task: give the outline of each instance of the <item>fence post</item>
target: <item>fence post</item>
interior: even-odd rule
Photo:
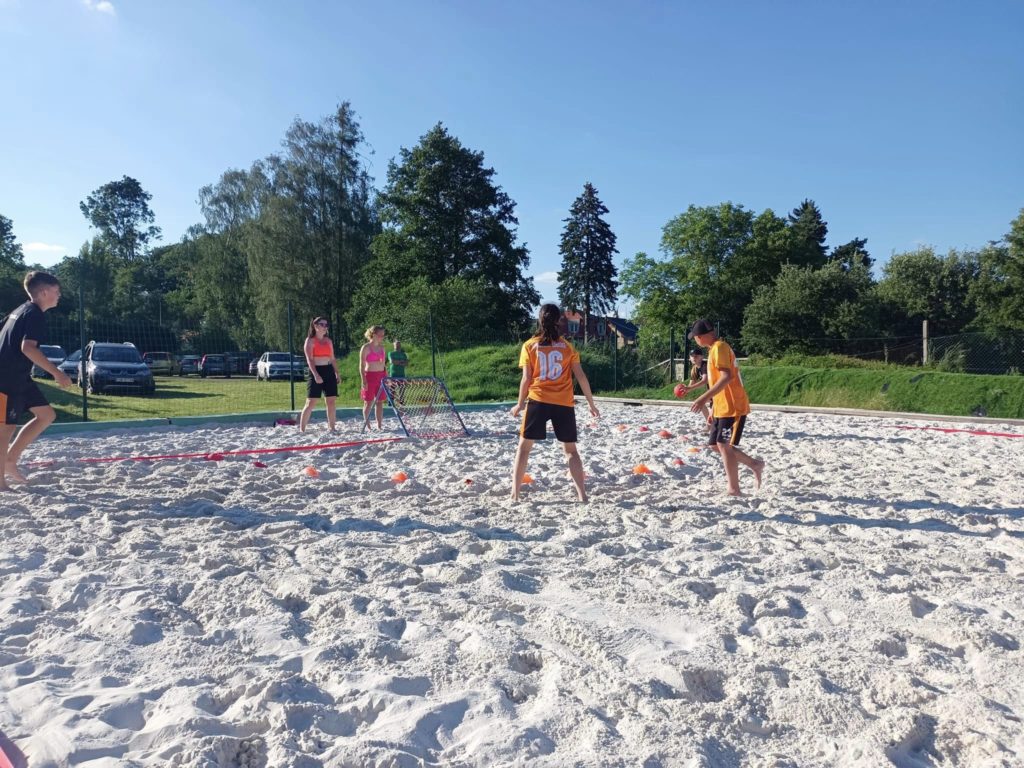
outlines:
[[[924,319],[922,322],[922,364],[926,366],[929,362],[928,333],[928,320]]]
[[[82,422],[88,421],[88,398],[85,371],[84,353],[86,344],[85,338],[84,299],[84,263],[80,261],[79,296],[79,333],[80,349],[78,383],[81,389],[82,399]]]
[[[618,391],[618,350],[619,346],[617,337],[613,342],[613,391]]]
[[[287,307],[288,342],[289,356],[289,376],[291,407],[291,411],[295,412],[295,397],[294,366],[294,348],[293,321],[292,302],[289,301]]]
[[[684,380],[688,382],[691,380],[690,359],[691,343],[688,333],[684,342]]]
[[[670,331],[670,352],[669,359],[670,367],[669,384],[673,383],[676,379],[675,362],[675,352],[676,344],[674,327]]]
[[[429,332],[432,364],[432,375],[435,379],[437,376],[436,363],[436,344],[435,340],[432,316],[432,308],[428,313]]]

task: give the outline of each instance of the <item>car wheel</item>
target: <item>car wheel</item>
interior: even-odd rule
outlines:
[[[231,373],[226,373],[225,376],[225,378],[231,378]]]
[[[90,382],[87,387],[87,393],[93,395],[101,395],[103,391],[102,388]]]

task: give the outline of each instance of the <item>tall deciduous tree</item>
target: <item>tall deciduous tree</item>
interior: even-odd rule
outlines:
[[[768,210],[756,216],[741,205],[724,203],[718,206],[704,207],[690,206],[686,212],[670,220],[663,229],[661,249],[665,259],[657,260],[643,253],[628,261],[622,273],[622,292],[637,301],[636,319],[655,329],[683,328],[702,316],[719,323],[723,335],[738,336],[742,323],[744,309],[758,286],[771,283],[788,257],[790,241],[786,222]]]
[[[618,285],[616,268],[612,258],[617,251],[616,236],[603,217],[609,212],[591,182],[586,182],[582,193],[573,203],[562,234],[559,251],[562,257],[562,267],[558,274],[558,294],[563,307],[584,311],[584,342],[588,340],[589,319],[592,312],[607,314],[615,305]]]
[[[80,203],[80,208],[84,216],[98,231],[112,253],[126,262],[131,262],[147,253],[150,242],[160,238],[161,229],[153,224],[155,217],[149,205],[152,195],[145,191],[137,180],[125,175],[121,180],[109,182],[96,190]]]
[[[893,332],[899,335],[913,335],[920,332],[922,320],[928,319],[930,333],[934,335],[961,333],[975,315],[969,288],[978,275],[978,257],[976,253],[951,251],[945,256],[938,255],[929,246],[913,251],[894,255],[883,268],[883,276],[877,287],[880,298],[889,306]]]
[[[759,288],[745,311],[742,334],[744,350],[775,356],[792,351],[805,352],[838,351],[829,347],[830,340],[863,338],[875,335],[878,312],[873,281],[868,270],[860,265],[845,270],[839,262],[831,262],[820,268],[785,266],[772,284]]]
[[[991,243],[979,253],[979,276],[971,287],[971,298],[977,309],[976,326],[995,333],[1003,333],[1007,331],[1024,331],[1024,208],[1011,223],[1010,231],[1001,242]]]
[[[529,263],[528,249],[516,243],[515,203],[494,181],[495,170],[484,166],[484,154],[465,147],[439,123],[424,135],[414,148],[400,150],[399,158],[389,163],[386,189],[380,194],[380,216],[385,228],[374,240],[371,249],[373,257],[363,270],[352,313],[354,325],[376,323],[393,324],[401,319],[381,314],[387,307],[399,307],[411,281],[423,277],[432,286],[454,278],[486,287],[490,311],[472,320],[477,326],[494,332],[526,325],[539,298],[531,279],[522,274]]]
[[[20,267],[23,263],[24,256],[23,255],[22,246],[18,243],[14,234],[12,220],[5,216],[0,215],[0,263]]]
[[[23,301],[25,296],[21,283],[25,268],[22,249],[14,234],[12,220],[0,214],[0,318]]]

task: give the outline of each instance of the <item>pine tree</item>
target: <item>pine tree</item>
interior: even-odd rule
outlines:
[[[560,301],[564,308],[584,311],[584,344],[588,341],[589,320],[592,312],[607,314],[615,305],[618,285],[617,270],[612,260],[617,252],[615,235],[603,217],[609,209],[601,202],[593,185],[587,182],[582,193],[573,203],[562,234],[559,251],[562,257],[562,267],[558,274]]]
[[[789,262],[795,265],[817,267],[823,266],[827,262],[825,242],[828,230],[827,225],[814,201],[806,198],[789,216],[791,239]]]

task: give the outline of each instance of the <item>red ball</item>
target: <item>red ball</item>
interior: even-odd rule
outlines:
[[[684,384],[680,383],[675,386],[674,390],[674,394],[677,398],[681,398],[685,397],[686,393],[686,389]]]

